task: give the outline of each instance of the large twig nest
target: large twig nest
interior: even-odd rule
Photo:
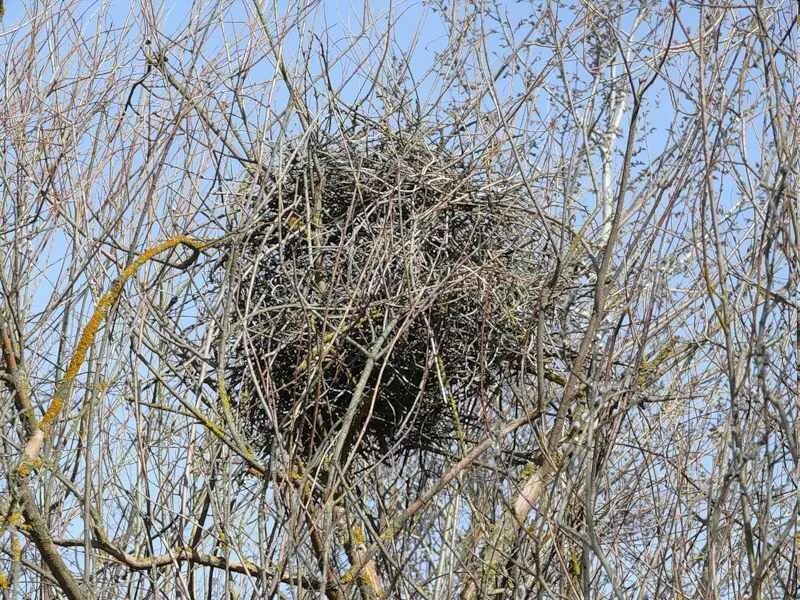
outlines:
[[[234,334],[225,360],[241,424],[253,443],[269,454],[277,443],[290,453],[304,457],[333,448],[337,434],[346,435],[346,448],[372,454],[412,449],[443,449],[491,412],[491,392],[520,370],[545,260],[534,219],[509,183],[495,182],[442,150],[434,150],[417,136],[379,134],[374,131],[297,145],[283,165],[253,180],[244,203],[248,235],[232,248],[227,258],[227,288]]]

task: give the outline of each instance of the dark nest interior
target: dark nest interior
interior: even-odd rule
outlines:
[[[484,423],[493,422],[502,386],[525,369],[527,342],[547,260],[536,219],[519,188],[508,181],[495,181],[485,172],[428,143],[422,134],[388,134],[375,129],[294,144],[272,168],[265,167],[237,200],[245,219],[235,225],[240,234],[224,259],[224,288],[232,334],[226,342],[226,377],[241,429],[265,456],[279,448],[302,459],[329,454],[339,435],[345,436],[343,450],[377,458],[412,450],[446,451]]]

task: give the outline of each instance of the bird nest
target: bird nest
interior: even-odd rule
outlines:
[[[493,394],[524,365],[524,348],[545,260],[534,220],[511,184],[492,182],[487,174],[412,136],[372,132],[295,146],[280,167],[264,168],[239,199],[247,224],[226,257],[226,294],[233,333],[227,344],[227,375],[240,426],[254,445],[267,455],[279,446],[290,454],[307,458],[338,446],[350,452],[384,456],[407,450],[443,450],[490,414]]]

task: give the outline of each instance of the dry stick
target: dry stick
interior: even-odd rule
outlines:
[[[192,547],[182,548],[160,555],[140,557],[123,551],[107,541],[96,537],[91,542],[92,546],[103,551],[120,563],[135,571],[143,571],[184,562],[190,562],[249,576],[253,578],[264,576],[270,577],[276,574],[272,571],[250,561],[234,562],[218,556],[203,553]],[[289,575],[279,578],[282,583],[316,589],[320,588],[320,582],[304,576],[295,576]],[[86,541],[82,539],[57,539],[52,542],[59,547],[82,547]]]
[[[335,573],[326,566],[326,555],[325,544],[311,515],[308,511],[304,511],[309,530],[309,534],[313,550],[316,556],[321,570],[325,579],[324,588],[326,597],[330,600],[343,600],[343,596]],[[322,589],[322,582],[314,589]]]
[[[521,490],[514,500],[512,514],[505,514],[498,535],[509,539],[513,532],[522,525],[530,512],[538,502],[550,478],[557,470],[561,460],[560,447],[564,432],[564,421],[581,384],[584,380],[584,370],[595,335],[603,319],[608,291],[607,276],[610,268],[613,249],[620,235],[624,202],[634,150],[636,127],[643,97],[656,79],[669,51],[676,22],[673,18],[667,50],[663,53],[652,77],[636,89],[628,71],[633,97],[633,105],[631,113],[621,176],[616,198],[616,204],[611,226],[604,246],[595,290],[594,303],[588,327],[581,341],[578,354],[568,375],[560,405],[552,428],[547,436],[543,452],[546,461],[531,474],[521,486]],[[621,596],[618,587],[614,585],[615,595]]]
[[[321,573],[322,578],[313,589],[323,592],[328,600],[340,600],[344,599],[336,573],[327,567],[325,544],[318,528],[311,510],[313,499],[309,486],[309,482],[303,477],[289,477],[285,480],[297,490],[301,501],[301,510],[308,526],[311,545]]]
[[[37,424],[34,411],[28,393],[28,385],[24,374],[18,367],[16,356],[6,323],[3,320],[0,324],[0,343],[2,343],[2,351],[6,365],[6,369],[9,379],[8,383],[13,389],[15,403],[18,411],[24,418],[24,422],[28,435],[31,435],[36,428]]]
[[[368,351],[367,361],[357,384],[343,420],[333,452],[331,460],[335,469],[340,464],[345,443],[349,436],[357,410],[365,394],[369,379],[381,354],[387,350],[384,346],[398,323],[398,318],[394,318],[385,328],[381,335]],[[363,570],[364,576],[358,578],[359,584],[366,584],[373,596],[381,597],[383,593],[379,575],[374,560],[368,559],[363,562]],[[363,539],[361,544],[350,545],[356,552],[351,553],[353,558],[360,557],[363,544]],[[328,500],[333,501],[339,483],[334,483],[329,492]],[[342,478],[353,456],[352,454],[347,457],[346,463],[342,470]],[[309,518],[313,543],[316,529]],[[324,548],[315,548],[319,557],[323,557]],[[329,588],[328,595],[332,599],[331,593],[340,594],[338,590]],[[349,579],[342,578],[342,583],[349,583]]]
[[[587,329],[581,341],[577,356],[569,372],[562,398],[553,426],[546,437],[542,454],[545,459],[540,465],[534,464],[533,473],[522,483],[520,492],[513,501],[511,511],[504,514],[495,539],[505,545],[510,543],[530,512],[537,504],[551,477],[557,470],[561,460],[560,447],[563,438],[566,417],[581,384],[584,380],[584,370],[595,336],[604,316],[608,285],[606,280],[610,267],[613,248],[619,236],[622,224],[622,212],[634,149],[636,126],[643,96],[656,79],[660,69],[666,59],[674,30],[675,22],[674,18],[667,50],[663,53],[653,76],[637,90],[630,77],[630,69],[628,74],[633,94],[633,103],[621,176],[617,193],[615,210],[604,246],[595,291],[593,308]],[[494,94],[494,85],[489,86],[497,105],[497,98]],[[493,550],[502,553],[505,548],[501,547]]]
[[[538,409],[534,409],[522,417],[510,422],[501,428],[498,434],[492,435],[485,438],[468,452],[464,457],[457,462],[426,492],[415,501],[401,514],[391,521],[387,528],[378,536],[384,540],[389,540],[411,519],[443,489],[464,470],[473,463],[500,438],[504,437],[523,426],[536,420],[542,414]],[[353,565],[342,579],[348,581],[353,581],[367,565],[379,552],[382,545],[375,543],[363,552],[361,561],[357,564]]]
[[[76,581],[63,561],[51,537],[46,523],[36,504],[28,475],[38,462],[42,446],[46,437],[70,396],[73,383],[100,326],[122,292],[125,283],[139,268],[161,252],[183,245],[198,251],[210,247],[219,241],[203,242],[187,236],[175,236],[145,251],[126,267],[112,285],[110,290],[100,298],[93,314],[82,333],[63,378],[56,386],[52,400],[38,424],[30,411],[27,418],[32,430],[23,450],[23,456],[14,474],[13,478],[31,536],[45,563],[50,569],[67,597],[71,600],[79,600],[90,597],[84,586]],[[8,371],[13,374],[16,370],[16,359],[5,329],[3,335],[3,353]],[[16,402],[23,408],[31,406],[26,386],[19,386],[14,393],[23,397]]]
[[[85,591],[73,578],[60,556],[56,547],[50,537],[46,522],[36,506],[31,489],[23,477],[16,474],[10,483],[14,484],[17,489],[13,491],[22,505],[22,512],[28,527],[28,534],[34,541],[44,562],[70,599],[88,597]],[[31,436],[38,427],[28,393],[28,388],[17,366],[16,356],[5,323],[0,323],[0,334],[2,341],[2,352],[7,372],[10,377],[9,385],[14,386],[14,397],[18,408],[25,418],[26,427]]]
[[[146,59],[149,65],[156,68],[164,77],[167,81],[184,99],[196,112],[207,128],[217,137],[234,159],[238,161],[247,170],[254,174],[258,163],[246,154],[246,149],[235,128],[231,127],[228,128],[245,152],[244,156],[232,145],[225,134],[215,123],[208,113],[183,84],[174,77],[166,68],[166,58],[164,53],[158,55],[146,51]]]
[[[32,538],[38,549],[43,561],[70,600],[88,598],[86,591],[71,575],[52,540],[45,520],[36,506],[32,491],[26,477],[21,475],[18,469],[9,482],[13,487],[13,491],[22,507],[22,513],[28,527],[28,535]],[[39,429],[28,394],[28,390],[17,367],[16,356],[4,322],[0,327],[2,338],[2,351],[7,372],[10,376],[9,384],[14,386],[15,401],[25,418],[26,427],[31,437]]]
[[[41,556],[43,562],[48,568],[69,600],[82,600],[91,597],[86,588],[75,580],[60,555],[56,546],[51,538],[48,526],[36,504],[29,481],[18,473],[14,477],[17,488],[16,492],[22,504],[22,513],[28,528],[28,534],[33,540]]]
[[[100,326],[120,295],[126,282],[139,268],[161,252],[183,245],[198,251],[211,246],[216,242],[203,242],[187,236],[176,236],[148,249],[126,267],[112,285],[110,290],[100,298],[93,314],[82,333],[63,378],[57,385],[50,405],[27,442],[23,452],[23,459],[17,470],[22,477],[26,476],[37,459],[46,435],[61,412],[70,394],[73,383]]]
[[[50,429],[60,414],[69,397],[73,383],[98,330],[111,308],[117,301],[127,280],[143,265],[162,252],[183,245],[193,249],[195,253],[221,243],[225,238],[205,242],[186,236],[175,236],[147,250],[126,267],[106,294],[98,301],[93,314],[83,331],[63,378],[57,385],[52,400],[41,421],[37,423],[32,411],[25,408],[31,406],[22,384],[16,387],[17,401],[24,414],[29,415],[30,435],[25,445],[22,459],[16,470],[16,475],[25,518],[29,525],[31,534],[42,556],[69,599],[75,600],[89,597],[88,593],[72,576],[61,558],[38,508],[35,503],[28,476],[37,462],[41,448]],[[202,555],[193,549],[186,549],[161,557],[139,558],[120,551],[101,537],[100,541],[93,542],[94,547],[101,549],[133,569],[141,570],[174,563],[177,558],[218,567],[224,566],[235,571],[262,573],[263,569],[254,565],[232,565],[217,557]],[[16,360],[11,343],[4,328],[3,333],[3,351],[13,385],[19,381],[16,368]],[[328,593],[333,592],[333,598],[338,598],[338,591],[326,586]],[[211,428],[214,433],[218,433],[215,428]],[[221,399],[225,403],[224,393]]]
[[[345,540],[344,547],[350,564],[358,564],[362,562],[364,552],[366,548],[366,540],[364,528],[357,524],[350,525],[350,521],[347,510],[342,506],[337,506],[335,512],[336,526],[340,531]],[[364,567],[357,583],[362,599],[369,600],[386,597],[374,559],[364,562]]]
[[[170,550],[161,555],[139,556],[128,553],[114,545],[103,530],[95,524],[100,521],[96,514],[92,511],[93,525],[93,536],[89,541],[92,547],[102,550],[120,563],[136,571],[140,571],[187,562],[247,575],[253,578],[278,577],[281,583],[318,589],[321,585],[318,580],[300,575],[278,575],[278,571],[269,569],[247,560],[235,562],[225,558],[200,552],[196,547],[196,541],[199,537],[197,528],[189,546]],[[53,539],[53,544],[60,547],[83,547],[86,543],[85,539]],[[67,487],[71,487],[70,481],[65,480],[55,473]],[[208,491],[205,498],[209,498]]]

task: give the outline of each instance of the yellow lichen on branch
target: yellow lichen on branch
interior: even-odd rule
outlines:
[[[18,474],[24,477],[30,472],[30,466],[37,456],[46,435],[60,414],[69,396],[73,384],[98,331],[110,310],[119,298],[126,282],[136,273],[138,269],[159,254],[182,245],[199,252],[216,244],[219,240],[206,242],[182,235],[170,238],[146,250],[132,261],[122,272],[109,289],[99,300],[92,315],[81,334],[63,378],[56,386],[52,400],[38,425],[38,430],[34,432],[26,444],[23,461],[18,468]]]

